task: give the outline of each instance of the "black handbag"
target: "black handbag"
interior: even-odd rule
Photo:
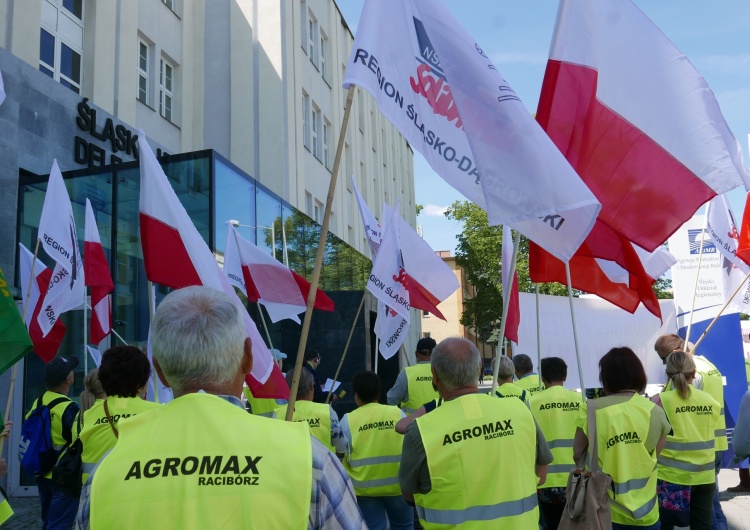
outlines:
[[[79,435],[74,442],[67,447],[61,455],[52,471],[52,480],[66,493],[75,497],[79,497],[82,489],[82,458],[83,446],[80,439],[81,421],[81,417],[82,413],[79,413],[78,422],[78,431]]]

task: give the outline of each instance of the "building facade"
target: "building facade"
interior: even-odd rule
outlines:
[[[340,134],[347,92],[340,88],[353,37],[334,0],[113,0],[0,0],[0,68],[8,98],[0,107],[0,263],[18,298],[17,243],[34,244],[48,172],[56,159],[65,176],[82,242],[84,198],[91,197],[116,285],[114,317],[124,323],[118,331],[135,342],[145,340],[147,312],[137,227],[138,192],[137,145],[145,133],[198,229],[220,259],[225,223],[232,218],[247,226],[239,231],[307,277],[318,239],[311,237],[301,257],[284,238],[314,234],[322,219]],[[344,141],[332,212],[329,243],[340,258],[327,261],[322,288],[361,293],[364,285],[360,269],[370,260],[350,176],[376,215],[382,202],[398,203],[402,215],[413,227],[416,221],[412,150],[395,128],[379,113],[372,97],[357,88]],[[40,386],[41,365],[33,355],[26,359],[12,413],[18,420],[27,400]],[[60,354],[82,351],[85,340],[74,311],[66,315],[69,332]],[[278,339],[295,335],[286,324],[270,329]],[[375,305],[368,300],[364,330],[371,330]],[[11,491],[22,489],[24,481],[11,468]],[[412,351],[421,330],[415,325],[406,350]],[[362,348],[371,351],[371,333],[361,336]],[[10,373],[0,375],[0,387],[9,388]],[[345,305],[351,296],[341,295]]]

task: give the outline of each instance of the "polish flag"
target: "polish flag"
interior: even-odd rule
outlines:
[[[235,292],[203,239],[180,202],[152,151],[143,132],[139,131],[139,155],[141,176],[140,199],[140,232],[146,275],[149,280],[175,289],[198,285],[208,286],[236,296]],[[247,333],[252,342],[254,363],[252,370],[246,379],[254,395],[259,397],[288,399],[289,390],[281,372],[273,361],[273,357],[261,337],[256,326],[247,313],[243,311]]]
[[[750,175],[743,165],[740,146],[727,125],[712,91],[684,54],[629,0],[561,0],[537,114],[538,121],[603,205],[598,220],[646,250],[653,251],[690,218],[699,207],[713,197],[739,186],[750,187]]]
[[[55,357],[66,332],[66,328],[60,319],[56,320],[49,333],[45,337],[39,327],[38,316],[42,308],[42,298],[40,294],[47,291],[52,272],[38,258],[34,264],[34,279],[31,283],[31,291],[27,294],[34,256],[24,245],[19,243],[20,254],[19,258],[21,289],[27,328],[36,353],[44,362],[48,362]]]
[[[512,232],[510,226],[504,224],[503,228],[502,247],[502,273],[503,297],[508,296],[510,297],[507,313],[504,317],[506,321],[504,336],[518,345],[518,330],[520,323],[520,307],[518,285],[518,275],[517,270],[514,270],[514,274],[511,280],[509,273],[512,260],[513,244]]]
[[[228,223],[225,251],[224,271],[230,283],[243,290],[250,301],[262,303],[274,323],[284,319],[290,319],[300,324],[298,315],[306,310],[307,298],[310,288],[309,282],[283,265],[269,254],[239,235],[232,224]],[[334,302],[321,290],[317,290],[313,308],[327,311],[334,311]]]
[[[94,213],[90,202],[87,197],[86,206],[84,253],[84,266],[86,285],[91,287],[91,302],[92,310],[91,314],[90,337],[91,343],[98,344],[112,331],[111,294],[115,290],[109,267],[100,238]]]
[[[743,261],[745,264],[750,265],[750,192],[747,196],[741,226],[739,232],[739,237],[736,252],[736,257]]]
[[[44,294],[43,309],[37,317],[42,333],[46,335],[63,312],[79,308],[84,303],[85,291],[84,268],[78,242],[76,226],[71,202],[59,168],[55,159],[50,173],[39,225],[38,235],[41,245],[45,251],[56,263],[48,288]]]

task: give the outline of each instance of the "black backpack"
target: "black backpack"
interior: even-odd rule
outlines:
[[[77,428],[79,435],[74,442],[67,447],[52,470],[52,479],[63,491],[72,496],[79,497],[82,489],[82,457],[83,447],[80,437],[82,411],[78,413]]]

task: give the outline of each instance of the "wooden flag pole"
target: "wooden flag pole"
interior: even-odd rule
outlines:
[[[537,368],[539,380],[539,390],[541,391],[543,387],[542,379],[541,360],[542,351],[541,346],[541,338],[540,315],[540,302],[539,283],[535,283],[536,318],[537,338]]]
[[[697,296],[697,291],[702,261],[702,258],[704,246],[704,234],[706,233],[707,221],[707,215],[705,215],[703,228],[701,234],[701,241],[699,253],[699,259],[696,274],[694,290],[687,328],[685,342],[688,343],[690,338],[690,333],[692,325],[695,303]]]
[[[717,321],[724,311],[743,287],[750,277],[750,273],[748,273],[739,285],[727,302],[723,306],[719,312],[712,321],[690,350],[691,351],[695,351],[700,343],[701,343],[707,334]],[[688,344],[688,340],[685,340],[685,351],[687,352],[689,347]]]
[[[28,286],[24,303],[23,322],[28,330],[27,320],[29,305],[28,304],[33,283],[35,279],[34,271],[38,253],[40,240],[38,237],[35,247]],[[14,365],[5,412],[3,417],[3,421],[8,421],[10,413],[12,402],[13,393],[17,376],[18,366],[22,360],[20,358]],[[5,439],[3,437],[0,441],[0,454],[2,454]]]
[[[364,292],[352,325],[346,344],[336,371],[333,379],[334,383],[338,380],[338,377],[343,364],[359,317],[367,294],[367,289]],[[327,395],[325,403],[329,404],[333,391],[333,383]]]
[[[584,382],[577,332],[577,329],[573,304],[572,285],[569,261],[566,261],[565,263],[569,302],[570,306],[574,340],[579,377],[579,381],[581,386],[582,401],[586,402],[586,388]]]
[[[311,278],[306,310],[301,332],[297,355],[285,421],[292,421],[299,383],[312,315],[312,311],[318,287],[321,271],[330,219],[341,158],[344,147],[348,122],[355,90],[355,85],[351,84],[348,91],[342,122],[327,198],[313,273]]]
[[[400,350],[402,353],[406,363],[407,367],[410,367],[411,365],[408,355],[402,345],[400,348]]]
[[[500,329],[499,331],[498,342],[500,344],[505,335],[506,323],[506,318],[510,301],[509,293],[503,292],[503,312]],[[518,249],[520,244],[520,233],[517,230],[513,242],[513,249],[511,262],[508,277],[512,279],[515,273],[518,253]],[[490,395],[494,395],[497,387],[497,380],[499,372],[500,363],[496,360],[493,368],[492,385]]]

